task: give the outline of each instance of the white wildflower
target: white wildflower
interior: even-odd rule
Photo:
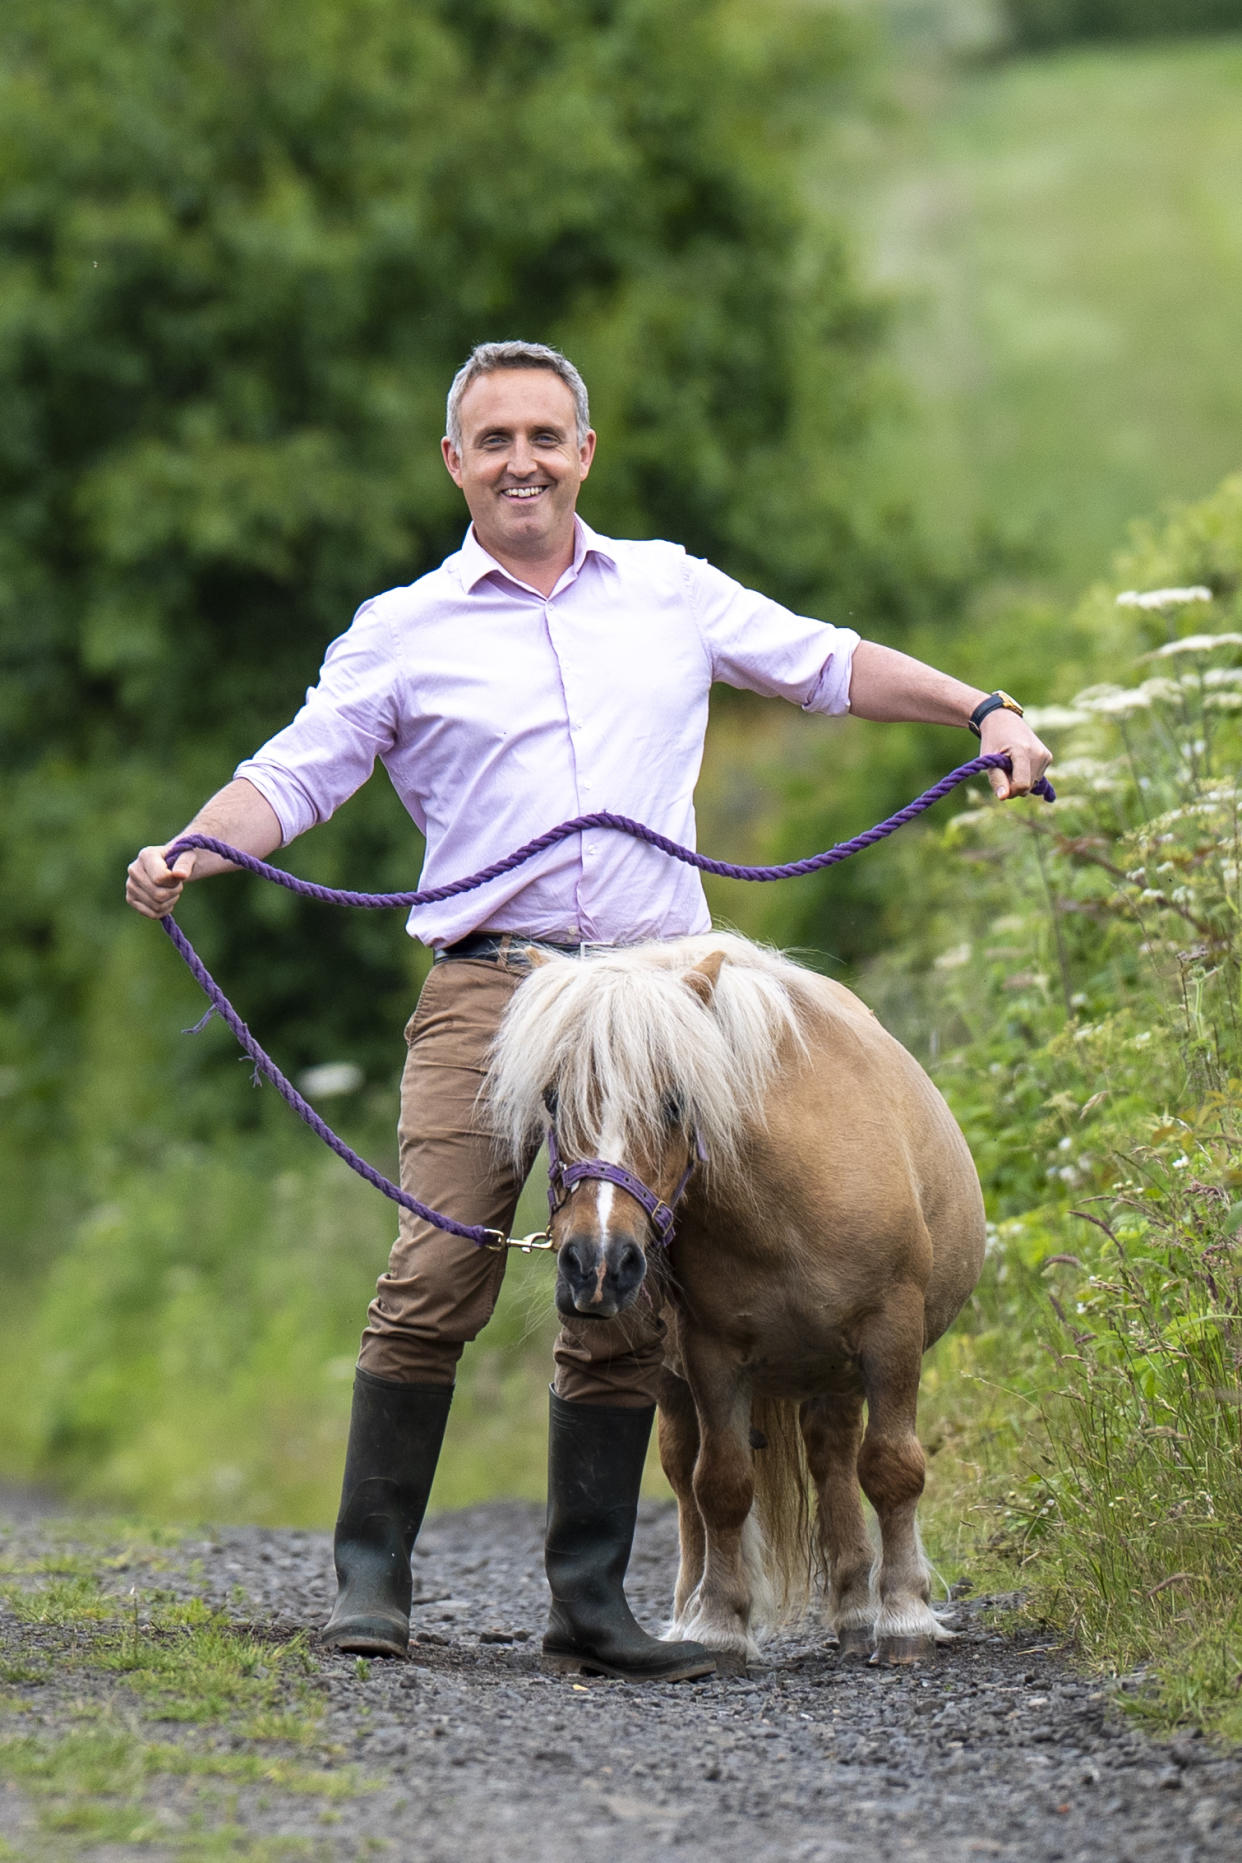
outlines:
[[[1079,757],[1060,760],[1054,766],[1057,791],[1064,801],[1072,788],[1077,786],[1093,793],[1109,793],[1125,786],[1124,777],[1099,760]]]
[[[1153,701],[1166,701],[1181,698],[1188,688],[1175,679],[1162,675],[1156,675],[1144,681],[1139,689]]]
[[[1076,704],[1084,711],[1095,715],[1122,716],[1151,708],[1152,697],[1140,687],[1127,689],[1113,687],[1092,689],[1089,693],[1079,694]]]
[[[1242,667],[1221,667],[1209,669],[1202,674],[1202,684],[1209,688],[1229,687],[1242,684]]]
[[[975,827],[995,820],[997,812],[992,804],[964,809],[951,818],[950,826],[955,830]]]
[[[972,954],[972,945],[968,942],[964,942],[938,955],[934,961],[934,968],[942,971],[955,969],[963,966],[970,961]]]
[[[1213,592],[1202,585],[1185,588],[1166,588],[1147,591],[1128,591],[1118,594],[1116,598],[1117,605],[1134,607],[1148,610],[1179,606],[1198,601],[1211,601]]]
[[[1027,722],[1037,732],[1073,729],[1088,722],[1088,713],[1070,706],[1058,705],[1049,705],[1042,707],[1027,707],[1024,714]]]
[[[1205,706],[1216,711],[1227,712],[1242,711],[1242,692],[1217,691],[1206,695],[1204,701]]]
[[[352,1062],[320,1063],[303,1071],[298,1082],[301,1091],[312,1100],[342,1096],[357,1091],[365,1081],[362,1069]]]
[[[1242,635],[1234,631],[1215,634],[1198,634],[1167,642],[1160,647],[1142,656],[1146,660],[1169,657],[1189,653],[1206,653],[1223,646],[1242,646]]]

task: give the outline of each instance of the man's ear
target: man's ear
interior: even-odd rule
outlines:
[[[709,954],[683,974],[683,981],[694,993],[705,1007],[710,1004],[726,954],[722,951],[716,951]]]
[[[441,442],[442,456],[447,470],[456,485],[460,488],[462,484],[462,466],[459,453],[446,435]]]

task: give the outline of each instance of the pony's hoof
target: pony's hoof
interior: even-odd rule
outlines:
[[[853,1626],[837,1631],[839,1657],[849,1660],[864,1660],[872,1658],[873,1642],[873,1634],[869,1627],[863,1626]]]
[[[713,1649],[712,1653],[716,1661],[717,1671],[720,1675],[746,1678],[751,1672],[752,1664],[746,1652],[742,1650],[729,1650]]]
[[[932,1656],[936,1642],[928,1635],[905,1636],[883,1637],[878,1640],[875,1651],[870,1660],[871,1666],[893,1666],[908,1665],[926,1660]]]

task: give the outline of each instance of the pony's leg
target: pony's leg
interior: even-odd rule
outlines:
[[[869,1415],[858,1462],[859,1479],[880,1520],[881,1554],[877,1576],[876,1661],[894,1663],[916,1661],[930,1654],[934,1643],[951,1636],[930,1608],[930,1574],[917,1533],[916,1508],[924,1485],[925,1459],[916,1434],[917,1401],[924,1332],[923,1300],[918,1288],[907,1286],[893,1290],[883,1311],[866,1322],[859,1344]]]
[[[667,1368],[662,1372],[658,1392],[658,1441],[661,1464],[677,1500],[680,1557],[669,1636],[681,1637],[680,1627],[703,1575],[705,1544],[703,1524],[693,1490],[693,1473],[699,1449],[699,1423],[689,1387],[681,1377]]]
[[[870,1654],[873,1643],[875,1610],[871,1589],[872,1547],[866,1530],[858,1472],[859,1449],[862,1438],[862,1396],[851,1394],[811,1399],[801,1407],[800,1420],[810,1472],[817,1491],[819,1535],[828,1572],[827,1622],[837,1634],[842,1655]]]
[[[758,1650],[750,1629],[752,1594],[744,1533],[754,1497],[753,1452],[750,1445],[751,1395],[733,1359],[707,1340],[682,1338],[686,1378],[693,1393],[698,1416],[700,1443],[693,1473],[693,1495],[704,1529],[703,1573],[679,1632],[742,1664],[757,1659]]]

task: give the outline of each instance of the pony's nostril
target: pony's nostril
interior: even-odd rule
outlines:
[[[619,1274],[625,1278],[641,1278],[644,1271],[645,1261],[643,1250],[635,1244],[629,1243],[622,1251],[618,1267]]]

